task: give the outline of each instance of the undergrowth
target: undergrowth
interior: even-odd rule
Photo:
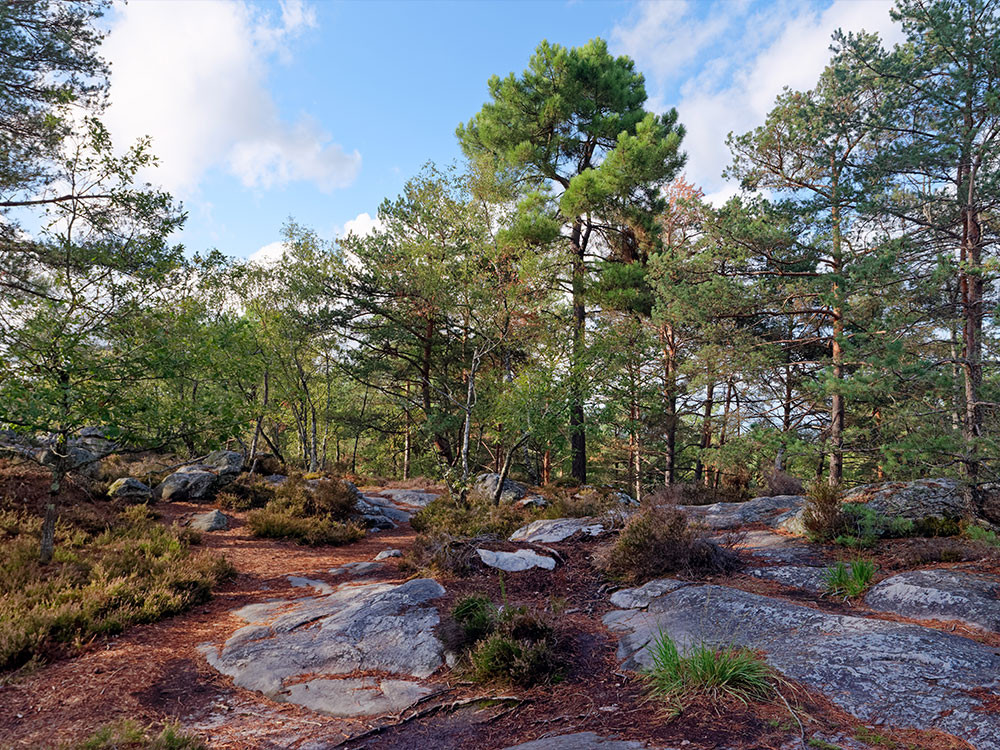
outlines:
[[[827,591],[833,594],[853,598],[860,596],[868,589],[872,582],[876,569],[875,564],[869,560],[858,558],[849,563],[839,562],[824,572],[824,580]]]
[[[320,479],[311,485],[307,483],[308,475],[293,474],[279,487],[263,509],[253,510],[247,515],[247,524],[253,535],[264,538],[290,539],[304,545],[343,545],[363,538],[366,532],[351,519],[356,513],[357,490],[348,483],[339,479]]]
[[[494,535],[505,538],[518,528],[536,517],[531,511],[515,505],[505,504],[494,506],[490,501],[476,500],[470,496],[464,503],[459,497],[448,494],[440,496],[418,511],[411,517],[411,525],[415,531],[426,533],[444,533],[457,537],[477,537]]]
[[[161,731],[154,734],[152,728],[142,726],[133,721],[125,720],[104,726],[83,742],[72,746],[62,746],[71,750],[207,750],[207,745],[195,736],[184,733],[178,724],[167,724]]]
[[[186,529],[161,525],[145,505],[128,507],[104,529],[99,531],[77,527],[63,521],[58,524],[54,561],[46,567],[38,563],[40,519],[16,510],[0,511],[0,542],[5,552],[0,558],[0,672],[67,651],[77,650],[95,637],[117,634],[132,624],[154,622],[209,599],[212,587],[233,573],[231,566],[220,556],[190,549],[199,539],[197,534]]]
[[[689,703],[698,699],[706,699],[712,703],[733,699],[745,704],[755,701],[766,701],[776,696],[781,679],[759,655],[748,649],[740,647],[715,647],[705,644],[697,644],[682,653],[670,636],[662,631],[648,648],[654,664],[644,673],[649,695],[665,703],[671,716],[681,714]]]

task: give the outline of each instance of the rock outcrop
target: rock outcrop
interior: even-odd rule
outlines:
[[[865,604],[873,609],[916,619],[956,620],[988,631],[1000,632],[1000,583],[993,577],[955,570],[934,569],[908,571],[885,579],[873,587],[864,598]]]
[[[473,486],[473,494],[490,501],[494,498],[500,479],[500,475],[496,473],[486,473],[478,475]],[[508,478],[504,480],[500,501],[503,505],[513,503],[523,498],[527,493],[527,488],[523,485]]]
[[[209,454],[201,463],[185,466],[166,477],[154,490],[154,495],[164,501],[198,501],[210,499],[220,489],[234,481],[242,471],[243,455],[233,451],[221,450]]]
[[[805,497],[797,495],[782,495],[771,497],[760,497],[745,502],[733,503],[720,502],[708,505],[681,505],[677,507],[686,513],[690,520],[704,525],[713,530],[731,530],[754,524],[764,524],[774,527],[781,527],[786,520],[802,510],[805,504]]]
[[[149,503],[153,497],[153,493],[151,488],[136,478],[128,477],[116,479],[110,486],[107,492],[109,498],[130,504],[136,504]]]

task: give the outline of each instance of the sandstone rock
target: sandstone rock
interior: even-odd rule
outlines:
[[[634,741],[625,741],[603,737],[592,732],[581,732],[572,734],[555,736],[532,741],[509,747],[504,750],[657,750],[652,746],[642,742]],[[659,750],[669,750],[666,748],[658,748]]]
[[[691,521],[701,523],[711,529],[718,530],[736,529],[754,523],[773,525],[781,522],[788,514],[804,507],[805,497],[797,495],[784,495],[771,497],[762,497],[739,503],[727,503],[723,502],[700,506],[676,506],[686,513]]]
[[[563,541],[578,533],[587,536],[597,536],[605,531],[604,526],[592,518],[564,518],[560,519],[540,519],[532,522],[516,530],[508,539],[512,542],[524,542],[540,544],[559,542]]]
[[[554,570],[556,563],[555,559],[528,549],[520,549],[513,553],[501,551],[496,551],[480,548],[476,550],[484,565],[509,572],[519,572],[533,568],[541,568],[547,570]]]
[[[100,477],[100,454],[93,452],[81,447],[68,447],[65,454],[64,464],[68,471],[72,471],[92,479]],[[59,455],[54,448],[45,448],[35,452],[34,457],[37,462],[48,467],[55,466],[59,460]]]
[[[391,499],[392,502],[417,507],[424,507],[434,500],[438,498],[439,494],[424,491],[401,489],[380,489],[378,494],[386,496]]]
[[[334,592],[334,588],[326,582],[301,576],[293,576],[289,575],[287,579],[290,585],[297,588],[311,588],[322,594],[330,594]]]
[[[862,502],[881,515],[891,518],[900,517],[917,521],[927,518],[950,518],[975,519],[975,513],[965,502],[961,488],[953,479],[923,479],[909,482],[894,482],[859,486],[844,494],[844,502]]]
[[[883,580],[871,589],[865,597],[865,604],[873,609],[918,619],[957,620],[973,626],[1000,633],[1000,583],[996,578],[962,571],[938,569],[908,571]]]
[[[190,522],[190,527],[196,530],[204,532],[209,532],[228,529],[229,519],[225,514],[218,510],[213,510],[205,513],[198,514],[193,517]]]
[[[766,567],[751,568],[744,571],[747,575],[758,578],[775,581],[784,585],[816,593],[820,593],[826,590],[826,569],[814,566],[798,565],[778,565]]]
[[[387,549],[378,553],[375,557],[375,561],[380,561],[391,558],[400,558],[402,555],[399,549]]]
[[[392,500],[372,495],[361,495],[356,503],[356,508],[365,516],[381,516],[393,522],[393,527],[398,523],[404,523],[410,521],[411,513],[407,510],[401,509]]]
[[[264,477],[264,481],[269,485],[276,487],[284,484],[287,480],[287,476],[279,474],[272,474]]]
[[[163,501],[203,500],[210,497],[215,490],[218,477],[215,473],[199,465],[195,465],[182,468],[166,477],[154,490],[155,494]]]
[[[219,450],[210,454],[202,461],[202,465],[215,472],[220,480],[220,485],[231,482],[242,472],[244,460],[243,454],[234,451],[224,450]]]
[[[652,600],[668,592],[689,584],[676,579],[665,578],[650,581],[639,587],[622,589],[613,593],[610,599],[612,605],[621,609],[642,609],[648,606]]]
[[[149,503],[152,499],[152,492],[151,488],[136,478],[128,477],[116,479],[109,488],[107,494],[111,499],[133,504]]]
[[[477,476],[473,489],[473,493],[485,499],[492,501],[500,480],[500,475],[495,473],[485,473]],[[500,498],[500,502],[510,504],[522,499],[527,493],[527,488],[521,484],[508,478],[504,480],[503,488]]]
[[[433,633],[440,620],[437,609],[425,604],[445,594],[443,587],[432,579],[414,579],[401,584],[379,583],[338,587],[333,593],[271,604],[265,611],[238,611],[250,624],[236,631],[220,649],[208,644],[201,648],[212,666],[233,678],[235,685],[262,692],[273,700],[294,702],[337,716],[376,715],[385,711],[398,712],[428,693],[425,680],[442,665],[442,646]],[[358,671],[376,674],[365,678],[345,677]]]
[[[373,574],[385,568],[381,563],[369,561],[361,561],[359,562],[350,562],[336,568],[330,569],[329,573],[334,576],[343,575],[349,575],[354,578],[358,578]]]
[[[515,503],[517,506],[525,508],[544,508],[548,506],[548,502],[542,495],[532,494],[526,496]]]
[[[919,626],[831,613],[717,585],[685,586],[652,601],[646,610],[618,610],[605,615],[604,624],[620,634],[619,657],[632,669],[651,665],[653,659],[646,647],[662,630],[683,647],[702,642],[750,647],[764,651],[768,662],[784,674],[824,693],[843,709],[866,721],[923,729],[936,728],[970,741],[979,750],[1000,750],[1000,713],[989,710],[985,700],[1000,687],[1000,656],[995,649],[958,636]]]
[[[801,539],[766,530],[750,530],[735,534],[727,533],[710,539],[720,545],[730,545],[739,552],[746,552],[754,557],[773,563],[820,566],[825,565],[825,553],[821,548],[808,544]]]

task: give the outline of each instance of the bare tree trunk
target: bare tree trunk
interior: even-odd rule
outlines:
[[[709,383],[707,387],[706,398],[704,406],[703,417],[701,441],[700,446],[702,453],[711,447],[712,437],[712,414],[714,407],[714,394],[715,384],[711,373],[709,373]],[[704,463],[702,454],[700,451],[696,461],[694,481],[695,485],[701,483],[702,479]]]
[[[572,347],[572,366],[570,388],[570,434],[572,461],[571,468],[572,476],[582,484],[587,482],[587,463],[583,384],[586,349],[585,330],[586,326],[585,287],[586,276],[585,255],[586,238],[583,234],[582,219],[577,219],[574,223],[571,236],[571,248],[573,256],[572,279],[572,295],[574,324]]]
[[[506,454],[501,468],[499,472],[499,480],[494,494],[493,501],[493,506],[499,506],[504,484],[508,477],[514,455],[520,447],[529,438],[529,433],[525,433],[511,448]]]

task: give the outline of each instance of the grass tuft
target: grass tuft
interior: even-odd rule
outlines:
[[[859,558],[852,561],[848,564],[840,562],[824,571],[824,579],[827,591],[833,594],[853,598],[860,596],[868,589],[872,582],[876,569],[875,564],[871,561]]]
[[[124,720],[104,726],[83,742],[71,747],[75,750],[207,750],[207,746],[197,737],[184,733],[177,724],[168,724],[159,733],[153,734],[151,728],[145,728],[131,720]]]

